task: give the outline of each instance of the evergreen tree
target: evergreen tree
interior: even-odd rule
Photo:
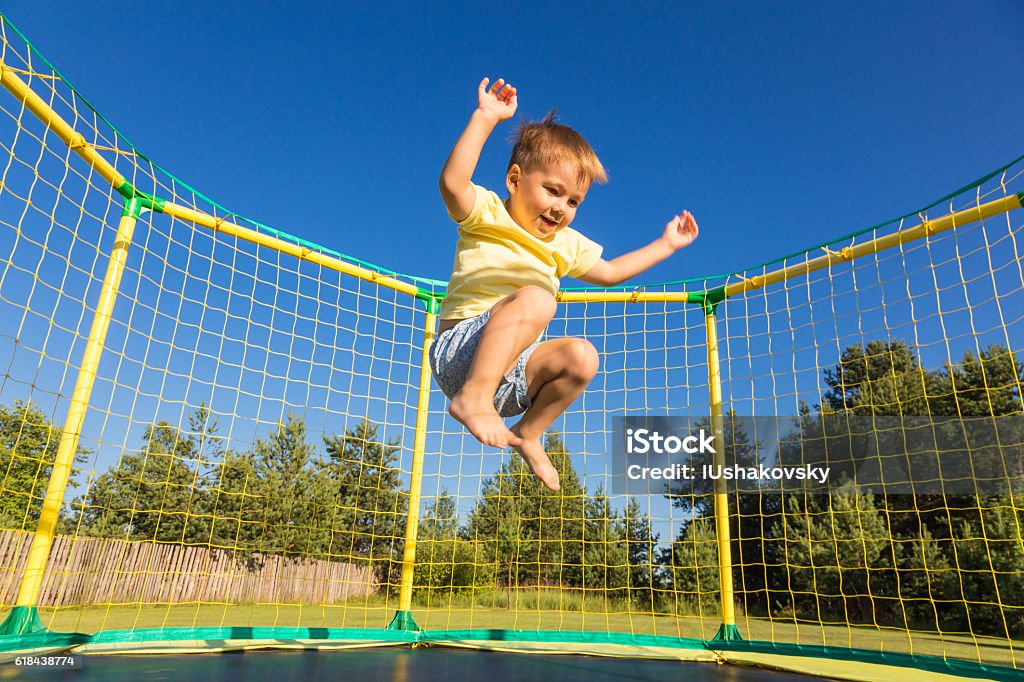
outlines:
[[[237,560],[255,568],[256,554],[260,550],[263,524],[264,490],[251,451],[239,452],[228,450],[215,470],[215,478],[204,498],[204,508],[210,519],[209,543],[214,548],[228,552]]]
[[[458,523],[455,500],[446,491],[442,492],[429,507],[421,521],[417,536],[418,540],[443,539],[450,539],[458,536]]]
[[[742,596],[744,608],[747,613],[767,615],[777,597],[771,593],[777,585],[772,581],[777,573],[773,568],[781,563],[779,542],[773,530],[782,519],[783,497],[776,491],[741,493],[730,498],[730,504],[736,510],[729,518],[735,584],[738,593]]]
[[[735,410],[728,409],[723,416],[722,423],[723,427],[724,461],[728,467],[735,465],[743,467],[756,466],[762,462],[758,451],[760,443],[751,439],[747,431],[746,420],[736,414]],[[713,512],[712,497],[715,491],[715,480],[699,474],[688,480],[674,481],[666,497],[672,500],[673,505],[686,511],[698,514],[709,514]],[[692,455],[688,464],[697,472],[702,472],[704,466],[713,465],[715,460],[712,453],[701,452]],[[701,418],[692,427],[695,433],[702,429],[707,433],[712,433],[712,421],[708,418]]]
[[[326,504],[333,519],[324,526],[333,530],[330,546],[331,555],[371,561],[380,584],[395,588],[399,582],[409,497],[409,492],[402,488],[401,471],[398,467],[400,444],[399,440],[379,441],[377,426],[364,420],[343,434],[324,438],[326,449],[330,459],[324,480],[330,490],[336,491],[336,502]]]
[[[939,544],[934,541],[928,527],[921,527],[920,532],[896,540],[894,551],[897,563],[895,599],[889,603],[894,616],[889,620],[898,627],[935,630],[963,630],[961,626],[948,627],[954,622],[957,611],[956,601],[960,598],[957,575]]]
[[[250,487],[252,498],[245,503],[252,503],[258,536],[256,549],[263,554],[283,554],[290,557],[323,557],[329,543],[329,532],[324,526],[330,500],[319,499],[320,487],[316,485],[318,476],[318,464],[315,459],[312,445],[308,442],[305,422],[302,417],[289,412],[272,433],[262,438],[256,438],[249,458],[254,479]]]
[[[601,485],[593,496],[585,498],[585,510],[586,520],[584,525],[582,574],[580,582],[571,584],[585,586],[588,590],[600,590],[603,597],[625,597],[629,595],[629,550],[623,531],[623,526],[616,511],[612,509],[609,499]]]
[[[843,604],[853,618],[871,618],[889,625],[968,630],[978,634],[1003,634],[1011,629],[1012,617],[1003,624],[986,605],[1000,604],[1003,614],[1024,608],[1015,586],[1002,592],[994,566],[997,556],[1011,567],[1024,555],[1014,523],[1003,523],[997,510],[1014,510],[1013,498],[997,491],[1013,489],[1024,476],[1021,388],[1024,367],[1007,347],[993,344],[976,354],[968,349],[959,361],[930,372],[918,365],[916,349],[902,341],[873,341],[846,349],[836,367],[825,371],[826,391],[818,414],[802,406],[794,438],[780,447],[781,462],[831,465],[833,483],[870,461],[863,453],[929,453],[936,459],[941,452],[944,464],[914,470],[942,472],[941,490],[861,497],[860,521],[874,528],[870,531],[853,527],[850,515],[829,507],[827,518],[836,528],[818,527],[822,544],[830,533],[838,548],[846,536],[862,538],[865,548],[889,544],[887,565],[877,565],[866,573],[886,580],[873,580],[863,599],[852,605],[844,593]],[[818,558],[836,568],[816,570],[819,591],[841,573],[845,585],[854,586],[865,574],[851,573],[838,555]],[[786,541],[769,541],[779,563],[808,554],[810,547],[794,545],[788,532]],[[812,604],[806,595],[799,595],[786,583],[799,612],[837,607],[835,591]],[[787,508],[788,530],[809,530],[814,515],[812,503],[795,518]],[[784,580],[800,582],[809,574],[790,570]],[[779,588],[781,572],[770,570],[770,581]],[[841,507],[849,499],[841,495],[831,501]],[[870,421],[855,422],[859,416],[871,416]]]
[[[367,562],[374,568],[380,583],[397,581],[409,494],[401,489],[400,472],[396,466],[398,442],[379,443],[376,427],[365,420],[343,434],[324,438],[327,461],[320,460],[308,438],[304,419],[290,412],[269,436],[256,439],[251,450],[243,452],[228,450],[216,470],[216,479],[205,496],[207,513],[212,519],[210,543],[253,565],[257,555],[282,554],[288,557]]]
[[[493,477],[484,481],[481,496],[468,519],[466,537],[483,542],[487,559],[503,567],[505,576],[498,579],[519,585],[581,585],[585,512],[585,491],[558,434],[547,434],[545,441],[545,449],[560,477],[561,491],[551,492],[535,477],[522,459],[514,455]]]
[[[31,402],[15,401],[12,406],[0,406],[0,527],[29,530],[35,530],[62,434],[62,429],[48,419],[39,407]],[[76,453],[75,462],[83,462],[87,450],[79,446]]]
[[[720,577],[717,536],[714,517],[696,517],[681,526],[680,531],[670,547],[661,551],[660,562],[666,566],[672,589],[676,599],[675,610],[680,613],[717,614],[720,602]]]
[[[735,584],[739,587],[749,611],[767,612],[767,590],[765,565],[769,560],[766,554],[770,549],[771,534],[768,530],[780,511],[781,499],[776,489],[752,492],[733,491],[728,495],[731,548]],[[760,451],[762,444],[747,433],[749,418],[739,417],[734,409],[727,409],[723,416],[724,460],[727,466],[753,467],[762,463]],[[714,534],[714,480],[699,473],[692,480],[675,482],[668,496],[675,506],[700,518],[708,519]],[[714,465],[714,456],[708,452],[693,455],[690,464],[698,472],[702,472],[704,466]],[[696,588],[697,574],[684,573],[687,588]],[[694,429],[711,429],[710,419],[700,419]],[[698,523],[693,532],[704,533],[699,540],[706,541],[706,529]],[[671,552],[662,552],[661,560],[671,566]],[[700,585],[706,589],[709,583],[701,573]],[[705,607],[710,603],[706,597],[702,597],[702,603]],[[717,577],[717,557],[714,564]],[[677,539],[690,537],[682,534]]]
[[[987,509],[978,524],[962,523],[953,542],[960,592],[957,596],[965,602],[966,614],[952,608],[952,622],[947,622],[947,628],[1015,639],[1024,637],[1024,546],[1021,541],[1021,530],[1024,526],[1024,510],[1005,504]]]
[[[204,514],[204,493],[199,484],[199,471],[204,454],[214,456],[219,453],[219,446],[215,438],[216,424],[205,405],[201,405],[190,418],[191,432],[184,432],[164,420],[144,428],[142,451],[123,455],[116,467],[102,474],[90,485],[85,497],[73,505],[79,508],[82,532],[93,535],[181,543],[206,543],[209,537],[209,523]]]
[[[883,594],[894,568],[893,543],[885,518],[875,507],[873,496],[857,494],[847,485],[819,501],[815,496],[789,498],[784,529],[777,531],[784,539],[785,559],[794,606],[799,615],[819,620],[836,620],[837,616],[845,622],[879,622],[875,612],[877,604],[873,599]]]
[[[455,502],[446,492],[442,493],[426,511],[417,533],[416,560],[414,582],[417,589],[427,589],[444,592],[457,592],[495,584],[495,565],[486,560],[481,543],[460,537]]]
[[[905,415],[929,415],[927,396],[936,393],[932,377],[920,366],[913,348],[901,340],[891,341],[873,340],[864,345],[849,346],[842,354],[836,368],[824,370],[824,381],[830,388],[823,396],[823,407],[827,405],[833,412],[848,410],[856,414]]]
[[[621,522],[621,536],[625,539],[627,551],[629,598],[636,604],[652,611],[655,609],[659,594],[664,585],[656,551],[659,540],[658,534],[652,532],[650,517],[641,513],[639,504],[635,497],[630,497]]]
[[[1021,413],[1021,387],[1024,382],[1024,363],[1020,362],[1013,351],[1002,345],[992,344],[976,355],[970,349],[964,353],[959,363],[947,365],[944,372],[937,378],[932,413],[937,415],[970,416],[993,416],[1016,415]]]
[[[879,496],[858,494],[852,486],[845,485],[826,496],[789,497],[784,527],[776,532],[782,539],[789,588],[797,615],[823,620],[841,613],[846,621],[903,627],[936,627],[942,618],[935,604],[947,604],[954,598],[955,581],[948,562],[925,527],[912,537],[895,537],[887,510],[876,506]]]

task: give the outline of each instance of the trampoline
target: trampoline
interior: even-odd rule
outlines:
[[[12,665],[21,656],[74,655],[84,664],[66,675],[83,680],[241,679],[474,680],[912,680],[1024,679],[1024,518],[1020,440],[1024,274],[1020,268],[1024,156],[919,211],[742,272],[634,289],[562,289],[550,334],[593,338],[604,368],[543,442],[563,484],[558,494],[542,489],[518,456],[486,450],[452,419],[430,377],[428,357],[447,283],[390,271],[236,216],[154,164],[118,133],[4,17],[0,107],[0,254],[0,363],[6,368],[0,405],[0,553],[0,672],[27,678],[50,677],[54,671]],[[945,470],[925,481],[931,488],[890,496],[888,490],[731,487],[721,478],[637,490],[623,486],[608,445],[623,414],[686,414],[713,433],[713,457],[700,464],[722,471],[726,455],[760,465],[756,427],[741,414],[796,415],[795,440],[774,450],[776,469],[839,467],[834,443],[882,439],[880,426],[856,433],[850,416],[918,416],[933,409],[995,422],[996,446],[969,452],[976,476]],[[894,441],[920,443],[913,428],[899,427]]]

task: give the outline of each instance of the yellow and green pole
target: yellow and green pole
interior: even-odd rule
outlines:
[[[147,195],[137,192],[126,182],[117,188],[124,197],[124,206],[73,393],[43,503],[37,528],[33,537],[25,570],[20,585],[15,608],[0,628],[5,634],[20,634],[43,629],[36,610],[62,504],[67,487],[102,353],[137,220],[143,210],[160,210],[160,202]]]
[[[724,289],[692,294],[689,301],[703,306],[705,314],[706,344],[708,364],[711,426],[714,433],[714,466],[720,471],[726,466],[723,412],[716,311],[718,305],[724,298]],[[732,572],[732,563],[727,486],[723,475],[715,479],[714,500],[714,509],[718,550],[721,612],[722,623],[714,640],[741,640],[736,624],[735,615],[735,595]]]
[[[61,506],[70,476],[94,382],[136,223],[143,210],[161,211],[163,202],[135,190],[115,168],[67,122],[62,118],[10,68],[0,61],[0,83],[69,147],[123,196],[123,210],[69,408],[24,573],[20,585],[15,607],[0,627],[1,634],[21,634],[44,629],[36,611]]]
[[[688,295],[688,302],[702,305],[705,312],[711,418],[715,436],[715,467],[725,467],[724,428],[716,313],[717,306],[728,297],[742,294],[860,257],[878,252],[1024,207],[1024,192],[1014,194],[930,220],[925,220],[913,227],[836,251],[824,249],[824,255],[761,275],[704,292],[695,292]],[[735,593],[732,575],[732,563],[727,486],[723,477],[715,481],[714,504],[718,549],[722,623],[715,640],[741,640],[735,621]]]
[[[407,515],[400,588],[399,609],[387,628],[395,630],[420,630],[411,613],[415,569],[416,549],[422,486],[431,375],[429,361],[429,351],[434,339],[437,314],[439,310],[439,300],[428,293],[418,296],[427,306],[422,349],[418,392],[409,504]]]

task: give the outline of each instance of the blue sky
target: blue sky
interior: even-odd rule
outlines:
[[[87,3],[19,3],[4,9],[8,16],[100,112],[153,161],[232,211],[324,246],[408,274],[447,280],[456,236],[435,189],[440,167],[475,104],[475,87],[481,76],[504,77],[520,88],[520,115],[537,119],[553,107],[592,142],[611,174],[611,184],[593,188],[574,224],[616,255],[656,238],[671,213],[688,207],[698,218],[702,235],[694,246],[636,280],[645,283],[737,271],[921,207],[1024,152],[1019,75],[1024,72],[1024,5],[1009,0],[977,3],[656,3],[631,7],[617,3],[443,3],[288,3],[127,3],[99,1]],[[501,189],[512,127],[506,123],[487,144],[476,181]]]

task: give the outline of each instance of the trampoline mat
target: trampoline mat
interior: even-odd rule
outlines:
[[[345,682],[430,682],[441,680],[499,682],[505,680],[547,682],[589,682],[685,680],[689,682],[769,682],[804,681],[825,678],[746,667],[708,663],[566,655],[521,654],[437,647],[415,649],[390,647],[341,651],[277,651],[273,650],[181,655],[98,655],[82,656],[82,669],[63,672],[64,679],[112,682],[146,681],[197,682],[201,680],[261,681],[306,680],[338,680]],[[21,668],[20,679],[53,678],[55,671]]]

